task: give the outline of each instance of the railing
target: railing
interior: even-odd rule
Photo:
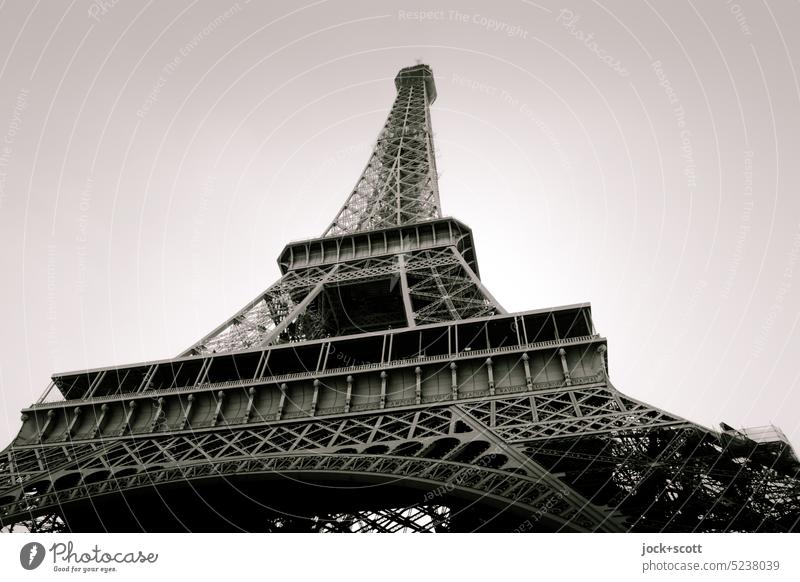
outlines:
[[[47,404],[49,403],[63,401],[64,398],[60,391],[53,381],[50,381],[48,385],[40,397],[35,404]]]
[[[261,423],[316,418],[345,413],[345,406],[320,408],[313,413],[309,410],[293,410],[281,414],[280,418],[276,418],[274,413],[264,416],[258,414],[252,417],[241,416],[227,417],[222,416],[219,420],[207,419],[188,422],[184,427],[182,419],[172,424],[162,423],[155,427],[146,426],[132,427],[125,425],[117,430],[112,436],[123,436],[124,431],[131,435],[152,434],[184,430],[200,430],[215,427],[229,427]],[[499,387],[495,389],[495,395],[523,394],[558,389],[566,386],[565,380],[553,380],[544,382],[536,382]],[[480,389],[471,391],[459,390],[458,396],[455,400],[451,392],[421,396],[420,405],[437,404],[454,401],[466,401],[490,396],[490,389]],[[372,395],[369,401],[350,405],[350,413],[384,410],[416,405],[416,398],[389,400],[381,407],[379,398]],[[571,387],[602,383],[605,379],[603,371],[593,375],[571,377]],[[94,438],[93,431],[73,434],[70,438],[72,442]],[[18,436],[15,442],[18,446],[38,442],[38,435],[28,439]]]
[[[746,428],[742,428],[740,432],[756,443],[783,442],[781,443],[789,444],[789,440],[780,428],[770,424],[770,425]]]
[[[47,408],[58,402],[65,405],[90,404],[117,401],[126,397],[135,398],[150,397],[154,398],[179,393],[192,393],[218,390],[223,388],[240,387],[269,383],[277,384],[302,379],[314,379],[322,377],[335,376],[372,370],[378,370],[441,362],[448,362],[456,360],[472,359],[479,356],[489,356],[501,353],[518,352],[530,350],[539,350],[551,347],[558,347],[591,341],[600,338],[599,334],[568,338],[477,350],[464,350],[455,354],[445,354],[393,360],[389,362],[362,364],[338,368],[330,368],[323,371],[310,371],[263,377],[233,380],[195,385],[100,396],[77,400],[67,400],[61,399],[50,401],[40,401],[32,405],[27,409]]]

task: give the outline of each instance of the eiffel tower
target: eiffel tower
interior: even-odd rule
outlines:
[[[437,97],[432,70],[424,64],[401,69],[395,80],[397,96],[366,167],[348,198],[322,236],[286,245],[278,259],[282,278],[176,358],[55,375],[41,399],[22,411],[20,432],[0,456],[0,524],[5,530],[66,531],[389,531],[644,532],[797,531],[800,514],[800,463],[779,430],[708,429],[621,393],[609,381],[607,340],[595,331],[589,303],[508,314],[481,282],[471,228],[441,213],[429,107]]]

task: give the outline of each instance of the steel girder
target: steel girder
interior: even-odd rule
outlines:
[[[353,514],[339,514],[320,518],[318,531],[322,532],[373,533],[432,533],[449,531],[450,510],[447,506],[420,504],[415,506],[397,509],[389,509],[372,512],[360,512]]]
[[[416,325],[474,318],[506,312],[483,286],[456,246],[442,247],[339,263],[325,268],[316,267],[288,271],[282,278],[211,333],[187,350],[181,355],[217,353],[280,343],[291,343],[361,332],[364,321],[354,324],[346,308],[341,308],[340,291],[344,286],[384,280],[387,293],[399,293],[405,309],[404,324]],[[381,311],[375,311],[373,325],[382,326]]]
[[[61,517],[58,513],[53,513],[49,514],[39,515],[30,519],[23,520],[5,525],[0,525],[0,533],[61,533],[67,531],[66,525]]]
[[[13,479],[4,486],[0,520],[4,525],[53,513],[63,505],[158,484],[183,483],[217,474],[222,477],[254,473],[262,475],[379,475],[395,479],[424,479],[429,491],[457,492],[508,504],[555,525],[552,529],[664,531],[717,531],[738,530],[793,531],[800,506],[796,468],[778,453],[754,447],[746,451],[688,422],[630,398],[602,382],[469,399],[459,404],[411,407],[398,411],[299,421],[278,422],[205,431],[187,431],[11,448],[1,469]],[[342,516],[379,516],[375,509],[335,514]],[[380,507],[380,511],[405,513],[409,507]],[[536,490],[538,502],[529,498]]]
[[[521,522],[535,515],[557,529],[588,531],[622,529],[616,517],[602,507],[596,507],[550,474],[460,407],[452,405],[379,414],[350,416],[340,419],[265,424],[259,427],[157,435],[68,443],[50,448],[40,455],[41,447],[28,447],[36,457],[25,462],[25,447],[13,452],[14,480],[21,483],[3,492],[6,500],[12,494],[15,501],[0,508],[0,521],[4,524],[54,511],[65,505],[158,484],[183,483],[213,475],[278,474],[318,475],[328,472],[340,475],[376,475],[413,481],[443,497],[463,496],[513,507]],[[380,510],[398,510],[390,505]]]
[[[371,512],[365,511],[315,516],[311,518],[301,518],[290,516],[282,516],[267,520],[266,530],[276,533],[287,532],[324,533],[433,533],[450,531],[450,510],[447,506],[427,504],[418,504],[406,507],[383,509]]]

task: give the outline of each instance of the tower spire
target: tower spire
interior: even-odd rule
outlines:
[[[365,169],[340,212],[320,238],[289,243],[278,259],[283,277],[181,355],[217,353],[273,345],[487,316],[506,312],[480,281],[470,228],[458,221],[441,217],[429,107],[437,95],[431,67],[421,64],[401,69],[395,79],[397,96]]]
[[[380,133],[370,158],[355,187],[333,221],[323,233],[326,237],[393,226],[405,225],[441,217],[436,168],[429,107],[436,97],[436,90],[431,68],[424,63],[401,69],[396,78],[397,96],[384,126]]]

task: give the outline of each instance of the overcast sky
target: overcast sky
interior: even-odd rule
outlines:
[[[0,448],[17,432],[20,409],[36,399],[54,372],[175,356],[279,277],[275,259],[286,241],[320,235],[356,182],[393,99],[396,70],[422,60],[434,69],[439,97],[432,110],[443,210],[473,227],[483,280],[507,310],[516,311],[590,301],[599,332],[608,337],[611,377],[618,390],[710,427],[722,420],[736,427],[776,423],[799,444],[800,166],[799,39],[791,25],[800,22],[800,3],[714,0],[439,2],[189,2],[5,0],[0,10]]]

